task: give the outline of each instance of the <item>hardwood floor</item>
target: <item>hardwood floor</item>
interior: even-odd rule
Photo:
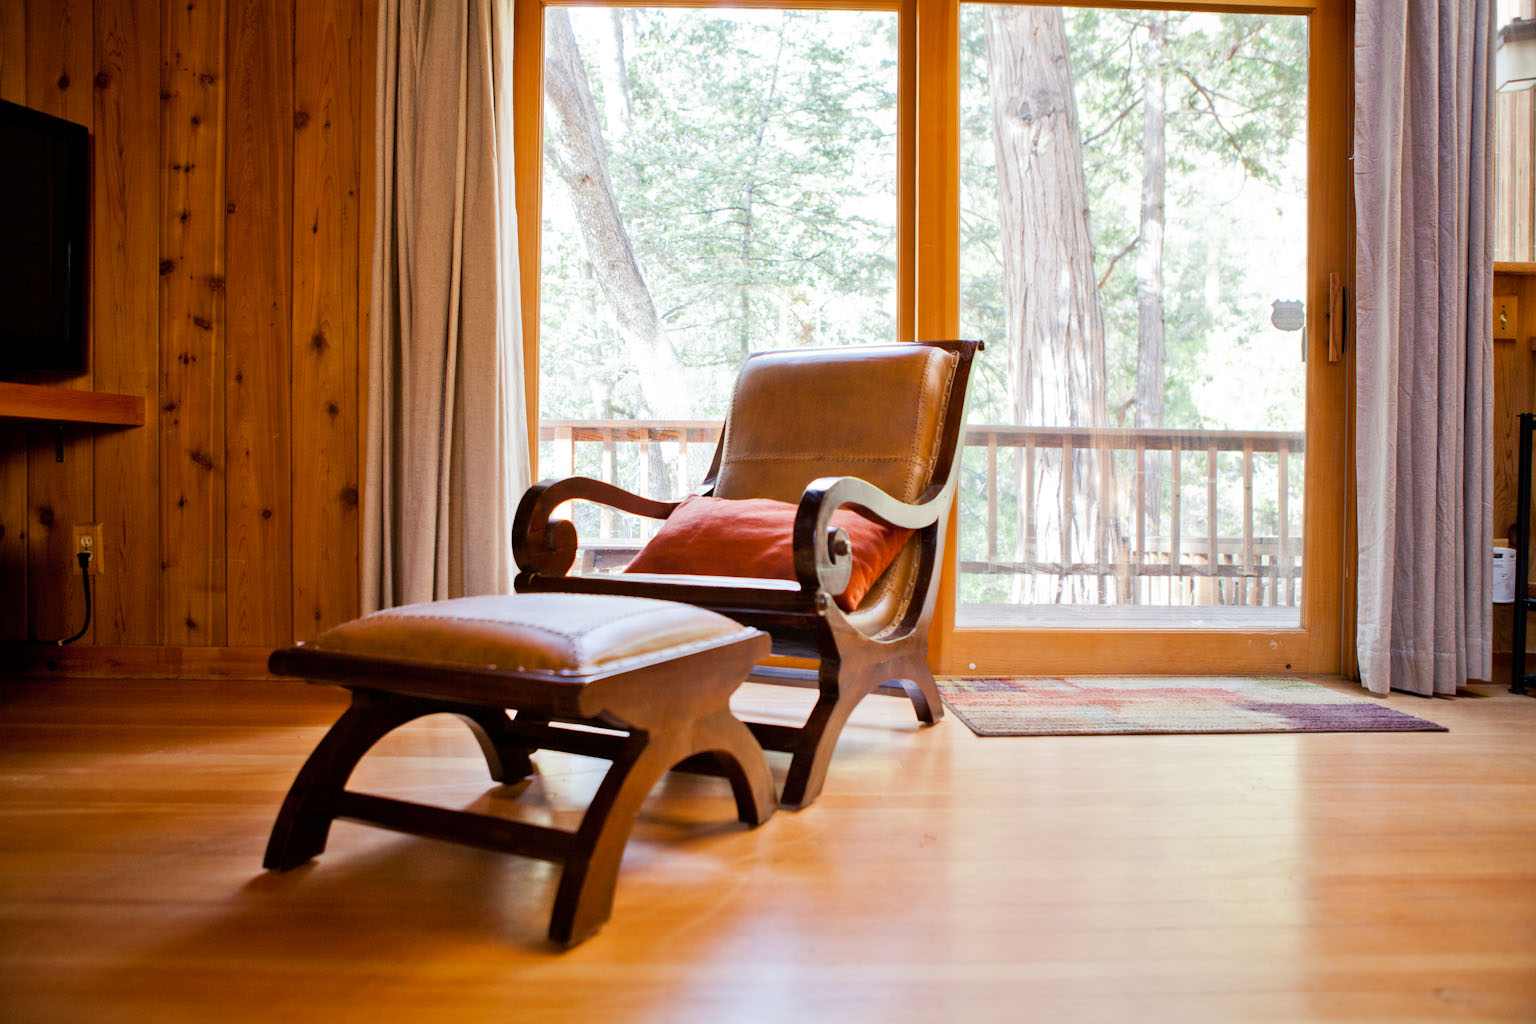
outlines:
[[[920,731],[904,701],[867,699],[846,730],[822,798],[803,812],[781,812],[757,831],[739,826],[723,780],[669,775],[647,803],[623,863],[612,921],[590,942],[562,954],[544,941],[555,880],[550,866],[338,822],[319,860],[283,876],[263,873],[259,862],[279,801],[304,757],[345,702],[341,692],[284,682],[85,681],[0,683],[0,1021],[1089,1021],[1536,1020],[1536,701],[1489,685],[1453,701],[1392,696],[1389,705],[1449,726],[1450,733],[977,739],[954,717]],[[468,730],[441,717],[405,728],[361,762],[355,785],[408,798],[510,812],[513,795],[492,785]],[[573,825],[605,765],[547,752],[519,800],[528,819]],[[737,697],[743,708],[787,712],[809,694],[749,685]]]

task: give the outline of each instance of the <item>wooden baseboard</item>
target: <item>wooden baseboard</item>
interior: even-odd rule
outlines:
[[[271,648],[259,647],[103,646],[13,646],[1,649],[0,659],[7,663],[4,675],[19,678],[79,677],[102,678],[272,679],[266,667]]]

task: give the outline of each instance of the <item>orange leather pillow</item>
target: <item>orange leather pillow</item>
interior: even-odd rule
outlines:
[[[725,499],[691,495],[667,518],[656,535],[624,571],[639,573],[680,574],[795,580],[792,541],[796,505],[771,499]],[[844,610],[855,609],[913,531],[876,523],[845,507],[832,513],[831,525],[846,530],[851,542],[853,564],[848,588],[835,599]]]

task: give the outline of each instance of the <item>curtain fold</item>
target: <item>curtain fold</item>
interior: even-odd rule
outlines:
[[[1468,678],[1488,678],[1491,667],[1492,362],[1492,67],[1494,27],[1490,0],[1450,0],[1404,3],[1400,0],[1357,0],[1355,15],[1354,189],[1356,205],[1356,446],[1359,552],[1357,645],[1362,683],[1378,694],[1395,688],[1425,695],[1451,694]]]
[[[511,582],[510,524],[517,498],[530,482],[523,398],[511,117],[511,0],[470,0],[448,5],[427,0],[381,0],[380,12],[376,196],[362,584],[364,611],[463,595],[508,592]]]

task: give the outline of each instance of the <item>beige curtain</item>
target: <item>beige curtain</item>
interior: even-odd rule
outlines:
[[[510,520],[530,473],[521,383],[522,364],[512,169],[511,58],[512,0],[381,0],[380,9],[377,176],[362,600],[365,610],[464,595],[510,591]]]
[[[1491,668],[1492,367],[1491,310],[1492,254],[1491,66],[1493,31],[1491,0],[1357,0],[1355,23],[1355,194],[1357,213],[1357,319],[1358,651],[1362,681],[1371,691],[1405,690],[1425,695],[1452,694],[1468,677],[1487,679]]]

